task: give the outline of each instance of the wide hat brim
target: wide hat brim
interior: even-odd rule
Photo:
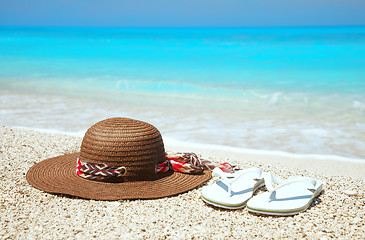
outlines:
[[[211,178],[211,172],[207,170],[200,174],[188,174],[172,171],[165,173],[158,173],[155,179],[144,181],[113,183],[88,180],[81,177],[76,174],[76,161],[79,156],[79,152],[73,154],[63,155],[41,161],[30,168],[26,176],[27,181],[34,187],[40,190],[51,193],[65,194],[88,199],[103,200],[138,199],[152,199],[166,197],[176,195],[193,189],[205,182]]]

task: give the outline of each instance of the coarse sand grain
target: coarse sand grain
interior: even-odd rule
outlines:
[[[0,126],[0,239],[88,239],[92,238],[103,239],[277,239],[287,238],[328,239],[332,238],[351,239],[365,239],[365,187],[363,179],[346,176],[336,176],[303,169],[277,167],[275,162],[256,161],[251,158],[232,159],[217,155],[196,151],[202,157],[213,161],[237,163],[243,168],[258,166],[265,171],[270,171],[280,177],[285,178],[292,175],[301,175],[321,179],[325,184],[321,195],[315,199],[308,210],[295,216],[285,217],[264,216],[248,213],[247,209],[233,210],[224,210],[207,205],[200,199],[202,187],[217,180],[213,178],[202,186],[177,196],[152,200],[97,201],[78,198],[70,196],[45,193],[34,188],[27,182],[25,176],[28,169],[35,163],[55,156],[79,151],[82,138],[65,135],[46,133]],[[177,149],[167,147],[168,152]]]

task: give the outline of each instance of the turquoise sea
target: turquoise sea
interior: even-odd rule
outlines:
[[[13,126],[64,132],[81,133],[94,123],[107,117],[118,116],[130,117],[153,123],[162,133],[164,138],[196,143],[211,144],[258,150],[282,151],[303,154],[336,155],[351,158],[365,159],[365,27],[237,28],[57,28],[35,27],[0,27],[0,125]]]

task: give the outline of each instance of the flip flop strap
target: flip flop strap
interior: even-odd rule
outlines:
[[[274,190],[273,183],[282,184],[284,184],[285,181],[284,180],[277,177],[270,172],[263,172],[262,175],[265,181],[265,185],[266,187],[270,192]]]
[[[226,180],[225,182],[228,187],[228,196],[231,197],[232,195],[232,184],[244,174],[248,173],[249,172],[253,172],[257,173],[256,169],[248,169],[243,171],[233,179],[232,180],[228,179],[225,175],[225,180]],[[254,178],[252,179],[256,181],[257,182],[262,181],[262,178]]]
[[[276,187],[274,188],[273,189],[272,182],[270,182],[270,178],[267,177],[267,178],[264,177],[266,186],[269,191],[269,195],[268,202],[270,202],[275,199],[271,198],[273,197],[273,193],[277,191],[278,189],[290,184],[297,182],[305,182],[307,185],[307,190],[308,190],[314,193],[316,191],[315,186],[304,178],[293,179],[288,181],[283,180],[275,176],[270,173],[271,177],[272,176],[271,180],[274,180],[274,182],[281,184]],[[266,181],[266,179],[267,179],[268,179],[270,185],[269,189]],[[276,181],[279,180],[280,180],[280,182]]]

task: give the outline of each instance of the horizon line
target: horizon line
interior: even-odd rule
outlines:
[[[294,26],[294,25],[272,26],[97,26],[89,25],[91,26],[84,25],[74,26],[76,25],[70,26],[72,25],[1,25],[0,23],[0,27],[23,27],[38,28],[36,27],[43,28],[97,28],[182,28],[180,29],[187,28],[198,28],[196,29],[203,28],[317,28],[344,27],[365,27],[365,24],[354,24],[332,25],[300,25]]]

